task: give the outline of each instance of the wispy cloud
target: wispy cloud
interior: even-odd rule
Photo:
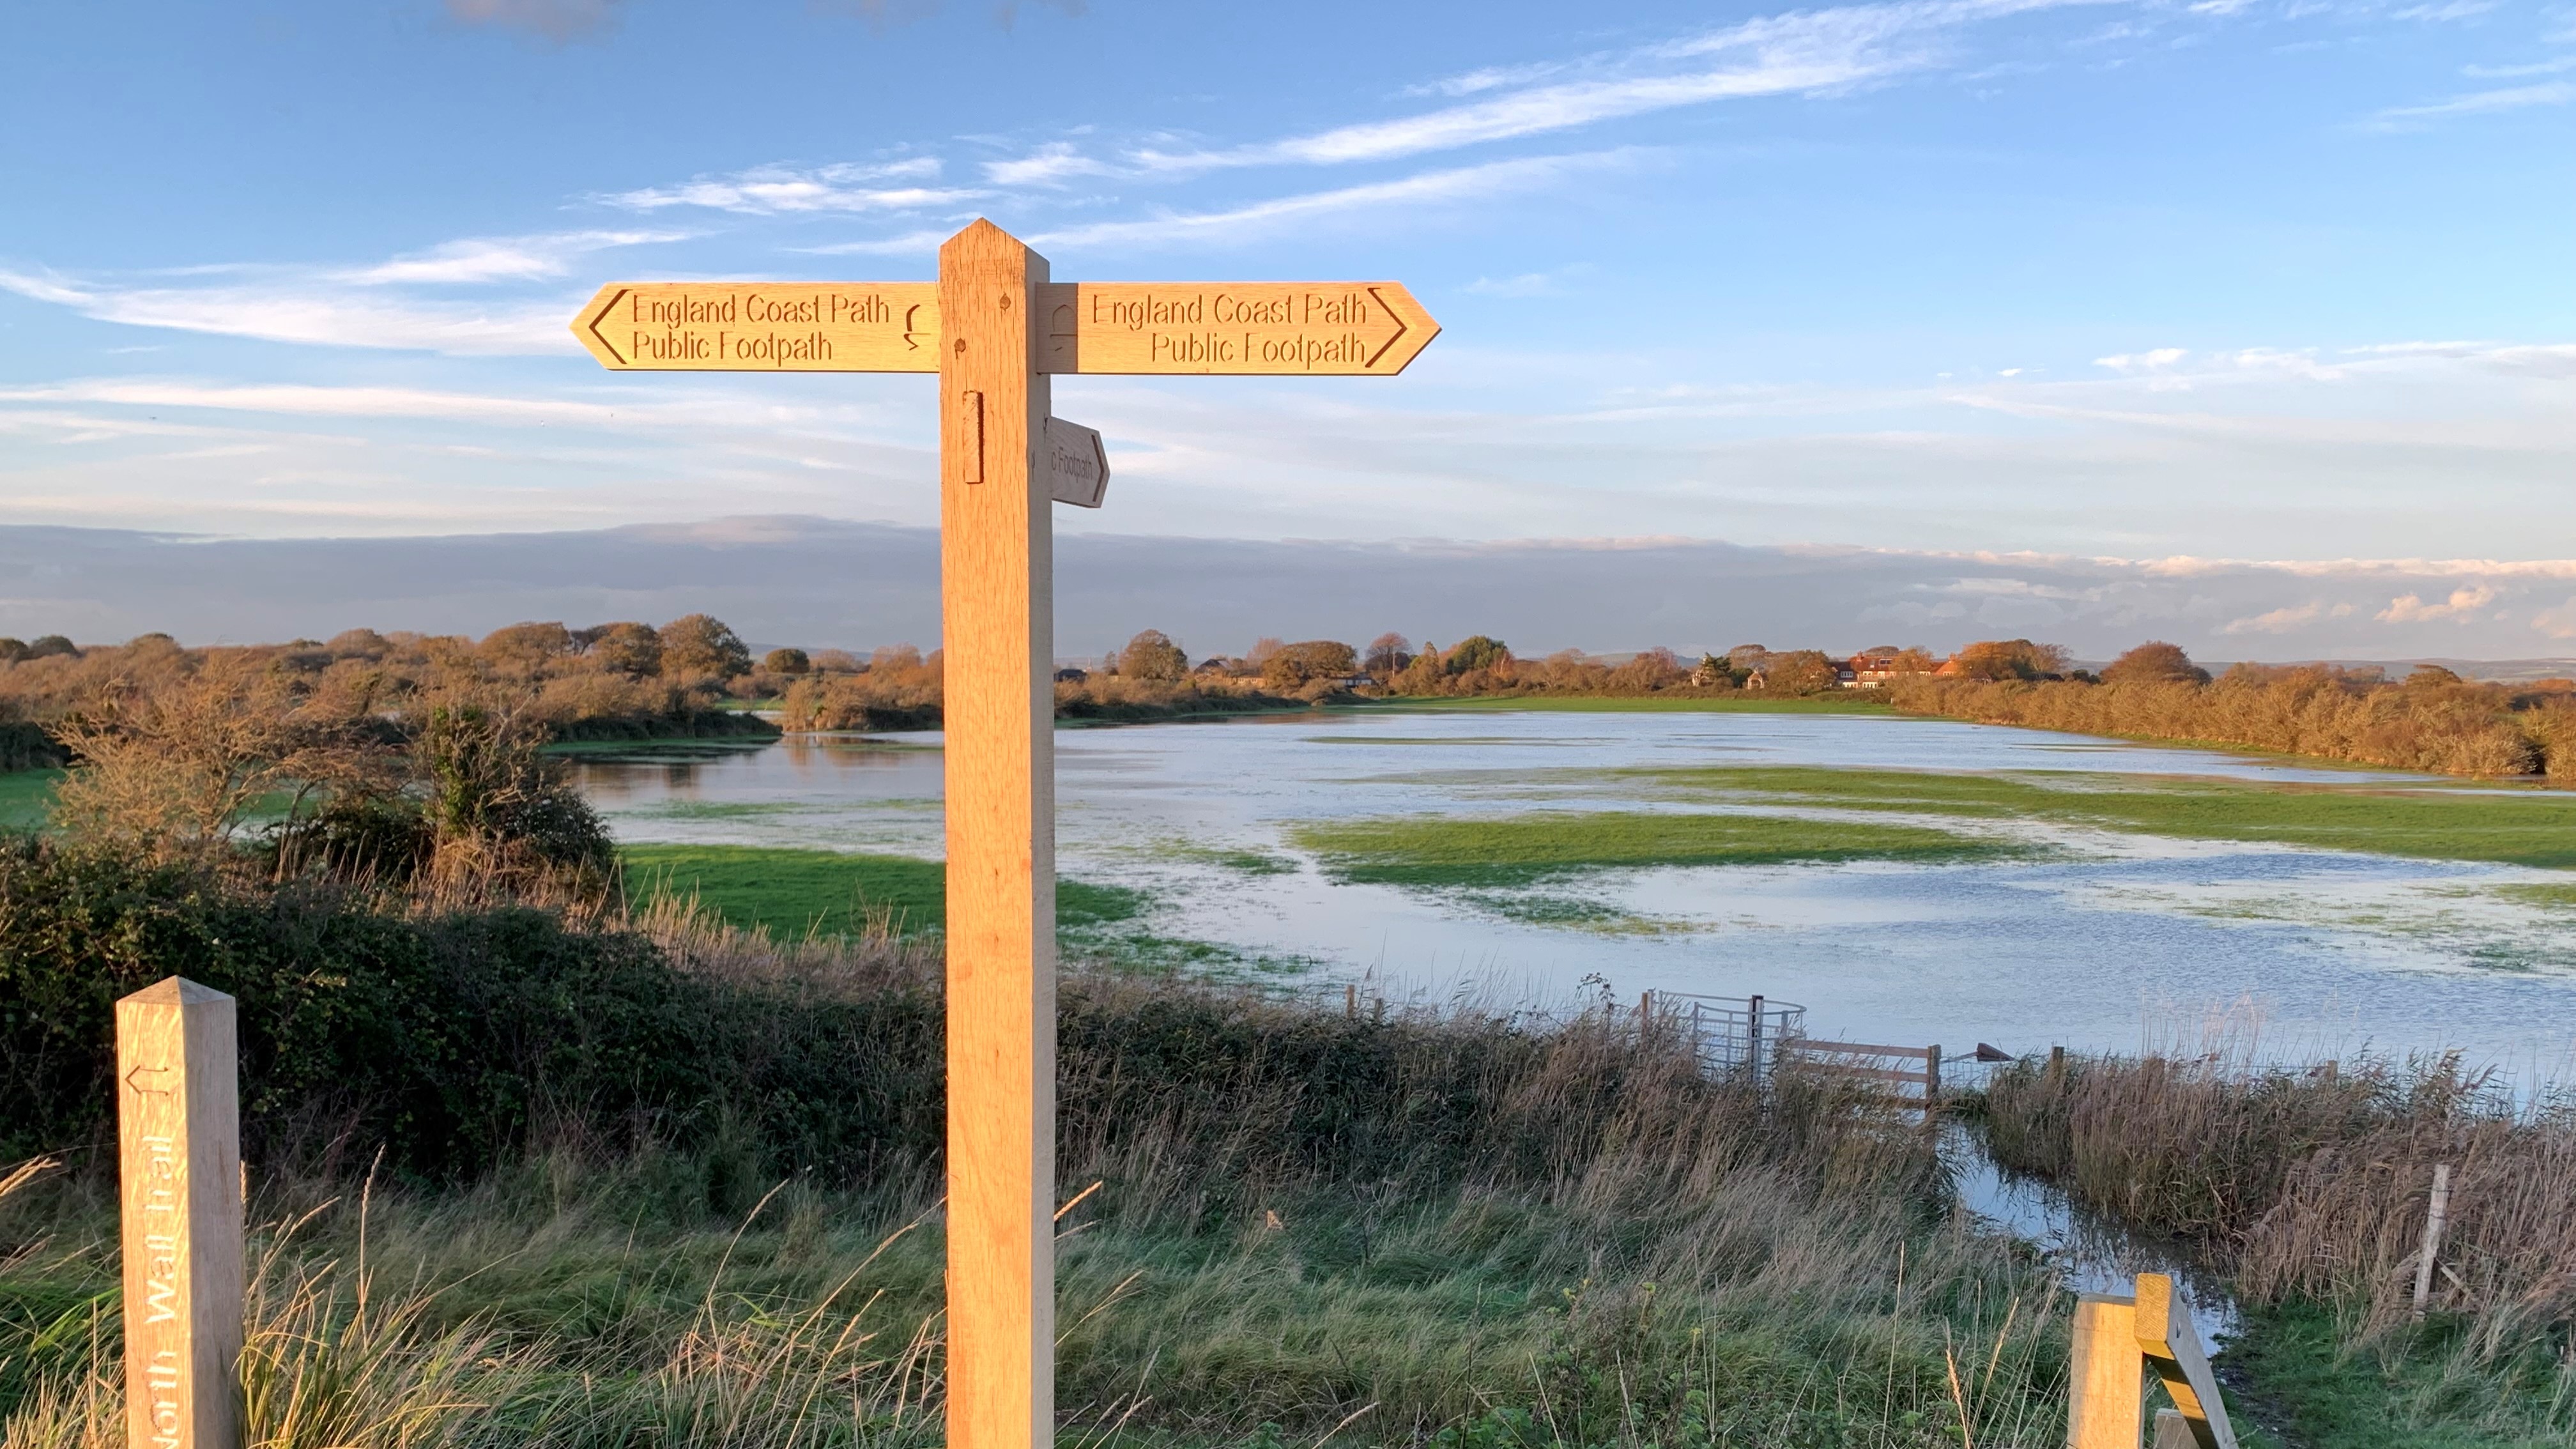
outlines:
[[[2565,104],[2576,100],[2576,82],[2550,82],[2538,84],[2477,91],[2430,104],[2383,109],[2373,117],[2369,128],[2381,130],[2415,129],[2426,123],[2445,118]]]
[[[67,307],[93,319],[124,324],[297,343],[421,350],[466,354],[551,353],[577,349],[564,325],[574,303],[571,299],[497,306],[417,301],[307,278],[195,288],[135,287],[0,270],[0,290]]]
[[[581,423],[600,425],[638,419],[640,408],[556,398],[500,396],[413,388],[279,384],[230,385],[166,379],[99,379],[32,387],[0,388],[0,404],[75,404],[164,409],[189,409],[302,416],[432,419],[534,424]]]
[[[2462,74],[2475,78],[2504,79],[2566,73],[2576,69],[2576,52],[2537,62],[2498,66],[2468,65],[2462,67]]]
[[[890,237],[858,240],[790,249],[806,255],[926,256],[935,254],[938,248],[952,233],[942,229],[918,229]]]
[[[446,0],[449,16],[469,24],[485,24],[528,31],[559,43],[600,30],[611,22],[615,0]]]
[[[1076,177],[1115,175],[1119,169],[1098,159],[1080,154],[1072,143],[1060,141],[1043,145],[1024,157],[982,163],[987,180],[1000,187],[1054,186]]]
[[[2235,636],[2250,634],[2283,634],[2295,632],[2320,620],[2347,618],[2356,611],[2350,603],[2341,603],[2330,606],[2314,600],[2297,605],[2281,607],[2258,614],[2228,621],[2217,630],[2220,635]]]
[[[688,239],[689,233],[672,231],[584,231],[522,237],[461,239],[371,266],[335,273],[336,280],[367,286],[414,284],[457,285],[551,278],[567,274],[575,257],[606,249]]]
[[[1488,197],[1543,186],[1575,173],[1633,165],[1649,153],[1631,150],[1531,157],[1423,173],[1390,181],[1283,197],[1219,211],[1162,213],[1146,219],[1111,221],[1059,229],[1030,238],[1034,243],[1060,245],[1141,245],[1243,240],[1287,225],[1329,215]]]
[[[985,195],[981,191],[917,184],[937,178],[943,166],[937,158],[918,157],[883,163],[838,163],[802,169],[774,163],[725,175],[703,176],[677,185],[613,193],[599,199],[626,209],[649,212],[677,207],[692,207],[755,215],[899,211],[919,207],[952,204]]]
[[[1068,143],[1054,143],[1020,162],[997,163],[1033,180],[1073,174],[1193,174],[1223,168],[1380,162],[1486,143],[1559,132],[1620,118],[1725,100],[1836,92],[1952,61],[1955,32],[1996,18],[2075,5],[2118,4],[2128,0],[1904,0],[1893,4],[1850,5],[1757,18],[1577,65],[1555,62],[1478,70],[1419,89],[1464,101],[1411,115],[1239,146],[1182,150],[1146,145],[1128,149],[1112,160],[1082,156]],[[1571,69],[1592,72],[1573,79],[1550,79]]]

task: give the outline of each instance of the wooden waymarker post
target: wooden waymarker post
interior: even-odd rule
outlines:
[[[244,1264],[234,998],[173,976],[115,1003],[128,1449],[232,1449],[239,1443],[236,1366],[244,1340]]]
[[[1055,925],[1051,500],[1098,507],[1109,469],[1098,433],[1050,416],[1051,374],[1230,374],[1394,376],[1440,329],[1403,286],[1391,282],[1057,283],[1042,256],[980,219],[941,246],[937,283],[615,283],[602,288],[570,324],[584,347],[607,368],[638,371],[935,372],[939,375],[947,875],[948,1218],[948,1440],[951,1449],[1028,1449],[1053,1443]]]

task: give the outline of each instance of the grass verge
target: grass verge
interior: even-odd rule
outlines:
[[[1988,859],[2025,854],[2027,848],[1933,828],[1756,815],[1588,811],[1536,813],[1502,817],[1392,817],[1300,825],[1291,833],[1296,843],[1317,855],[1328,873],[1344,882],[1501,890],[1599,869],[1883,860],[1930,863]]]
[[[2276,843],[2377,854],[2561,868],[2576,867],[2576,796],[2537,790],[2476,791],[2442,787],[2407,788],[2382,781],[2354,785],[2253,782],[2090,773],[1995,775],[1806,767],[1708,767],[1618,772],[1685,798],[1983,818],[2033,820],[2173,837]]]

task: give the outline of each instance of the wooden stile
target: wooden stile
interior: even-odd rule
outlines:
[[[233,1449],[240,1442],[237,1364],[243,1344],[245,1280],[234,998],[173,976],[115,1003],[128,1449]]]
[[[2138,1349],[2164,1384],[2199,1449],[2236,1449],[2237,1442],[2223,1404],[2221,1393],[2202,1349],[2187,1307],[2171,1277],[2161,1274],[2141,1274],[2136,1279],[2135,1335]]]

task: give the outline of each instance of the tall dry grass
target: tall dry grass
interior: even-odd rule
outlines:
[[[2071,1058],[2062,1073],[2028,1062],[1997,1072],[1988,1090],[1990,1140],[2000,1161],[2055,1178],[2081,1200],[2131,1225],[2192,1240],[2216,1257],[2247,1296],[2266,1303],[2301,1297],[2335,1304],[2354,1342],[2387,1341],[2413,1323],[2412,1291],[2436,1164],[2450,1165],[2449,1213],[2430,1307],[2465,1327],[2467,1352],[2484,1363],[2506,1360],[2576,1323],[2576,1101],[2518,1096],[2492,1072],[2468,1069],[2456,1054],[2322,1063],[2299,1069],[2253,1066],[2222,1051],[2193,1057]]]
[[[2064,1366],[2062,1295],[2012,1244],[1940,1215],[1941,1184],[1922,1135],[1830,1095],[1790,1092],[1768,1105],[1739,1085],[1700,1079],[1675,1035],[1597,1005],[1556,1018],[1398,1007],[1385,1021],[1257,992],[1136,981],[1076,970],[1063,981],[1060,1183],[1076,1204],[1060,1223],[1060,1398],[1069,1442],[1389,1444],[1809,1444],[1881,1449],[2052,1444]],[[735,1145],[608,1151],[572,1130],[462,1186],[380,1186],[370,1204],[344,1180],[278,1169],[253,1178],[259,1277],[245,1371],[253,1446],[928,1445],[941,1437],[940,1182],[932,1153],[887,1156],[862,1180],[752,1179],[759,1154]],[[93,1169],[36,1179],[0,1203],[0,1393],[11,1449],[103,1445],[118,1429],[113,1188]],[[817,1006],[928,990],[939,963],[917,943],[774,945],[668,903],[626,924],[654,935],[681,971]],[[936,1061],[925,1061],[920,1100],[897,1105],[936,1126]]]

